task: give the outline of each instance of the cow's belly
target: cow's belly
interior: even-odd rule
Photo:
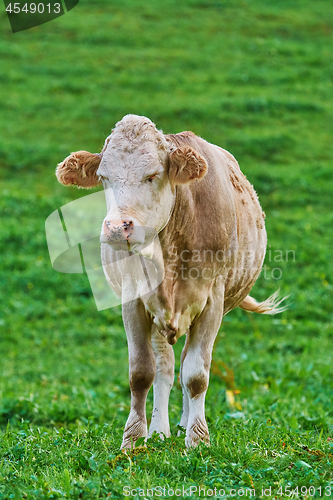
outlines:
[[[267,236],[264,226],[258,228],[252,226],[251,230],[239,236],[239,247],[237,252],[234,257],[234,261],[227,274],[225,283],[224,315],[239,305],[248,294],[255,283],[260,273],[266,252]]]

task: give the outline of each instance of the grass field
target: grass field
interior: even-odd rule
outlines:
[[[4,9],[0,14],[0,131],[1,288],[0,339],[0,499],[74,499],[123,498],[124,487],[139,488],[138,497],[149,498],[146,488],[166,487],[165,497],[176,498],[176,488],[192,488],[192,498],[200,497],[193,487],[225,491],[219,498],[255,497],[260,498],[284,498],[293,490],[295,498],[333,498],[333,328],[332,295],[333,180],[332,101],[333,55],[332,51],[333,9],[329,0],[262,1],[154,0],[83,1],[67,15],[39,27],[12,35]],[[156,436],[146,446],[124,454],[118,449],[129,408],[127,349],[120,308],[97,312],[86,274],[60,274],[51,268],[43,225],[51,212],[88,192],[59,186],[54,175],[55,164],[76,149],[98,152],[113,125],[127,113],[148,115],[166,134],[189,130],[231,151],[256,189],[266,216],[268,239],[267,266],[251,293],[261,301],[280,287],[281,294],[288,295],[289,311],[271,318],[236,310],[225,317],[213,352],[214,360],[206,406],[212,445],[184,450],[184,436],[176,437],[181,408],[181,390],[177,379],[171,394],[170,413],[173,435],[162,443]],[[178,364],[183,338],[175,347]],[[152,401],[150,393],[147,414],[151,415]],[[211,493],[201,491],[200,498],[207,498]]]

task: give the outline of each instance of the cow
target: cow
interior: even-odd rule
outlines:
[[[73,153],[57,166],[56,175],[61,184],[89,188],[103,184],[105,192],[107,211],[101,230],[101,257],[105,274],[113,289],[124,297],[129,288],[137,286],[128,273],[120,272],[119,255],[139,255],[143,265],[150,261],[163,271],[162,282],[132,300],[123,300],[122,307],[123,320],[128,342],[129,358],[129,382],[131,393],[131,409],[125,426],[121,448],[132,448],[140,437],[146,438],[157,432],[162,438],[170,436],[168,409],[169,396],[174,380],[174,354],[172,345],[182,336],[187,335],[181,356],[180,379],[183,401],[180,425],[186,430],[185,445],[190,448],[201,442],[209,444],[209,433],[205,417],[205,397],[208,386],[213,345],[224,315],[238,306],[244,310],[265,314],[276,314],[283,310],[277,292],[259,304],[249,293],[261,271],[267,243],[263,212],[254,189],[241,171],[236,159],[227,151],[189,132],[164,135],[146,116],[126,115],[115,127],[107,138],[101,153],[95,154],[83,150]],[[153,384],[153,411],[148,434],[146,414],[146,397]]]

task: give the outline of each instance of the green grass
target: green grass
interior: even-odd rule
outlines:
[[[223,489],[231,499],[232,489],[256,488],[257,498],[282,498],[286,488],[298,488],[299,498],[307,498],[304,488],[322,488],[322,497],[333,497],[333,379],[332,346],[333,336],[331,244],[332,240],[333,148],[331,134],[333,113],[332,94],[333,59],[332,52],[333,12],[329,0],[265,2],[261,0],[225,2],[198,0],[151,2],[123,0],[89,2],[82,0],[70,13],[48,24],[12,35],[4,10],[0,13],[0,108],[1,311],[0,316],[0,499],[69,498],[74,499],[123,498],[123,487],[139,488],[196,486]],[[232,152],[255,187],[266,215],[269,249],[266,258],[266,277],[262,274],[252,292],[260,301],[280,287],[282,295],[290,295],[288,311],[274,318],[252,315],[236,309],[225,318],[213,352],[214,364],[207,396],[206,412],[211,435],[211,446],[185,451],[184,436],[176,436],[181,408],[181,389],[176,379],[169,404],[173,436],[161,443],[156,437],[132,453],[120,453],[121,436],[129,408],[127,345],[119,308],[97,312],[86,275],[59,274],[51,268],[43,224],[50,213],[87,192],[60,186],[54,177],[54,166],[72,151],[83,149],[98,152],[113,125],[128,112],[149,116],[166,134],[189,129]],[[272,278],[272,269],[281,268],[281,279]],[[178,364],[183,338],[175,347]],[[218,371],[222,360],[232,372]],[[262,489],[272,487],[272,493],[262,494]],[[148,417],[153,405],[149,394]],[[235,388],[235,405],[229,398]]]

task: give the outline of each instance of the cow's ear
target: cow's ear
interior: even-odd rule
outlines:
[[[175,184],[187,184],[197,179],[201,179],[207,172],[208,167],[206,161],[197,151],[188,146],[185,147],[178,148],[169,154],[169,180]]]
[[[56,176],[59,182],[66,186],[71,185],[76,185],[85,188],[92,188],[102,183],[96,173],[102,158],[102,154],[93,154],[86,151],[79,151],[73,153],[62,162],[58,164],[56,171]]]

